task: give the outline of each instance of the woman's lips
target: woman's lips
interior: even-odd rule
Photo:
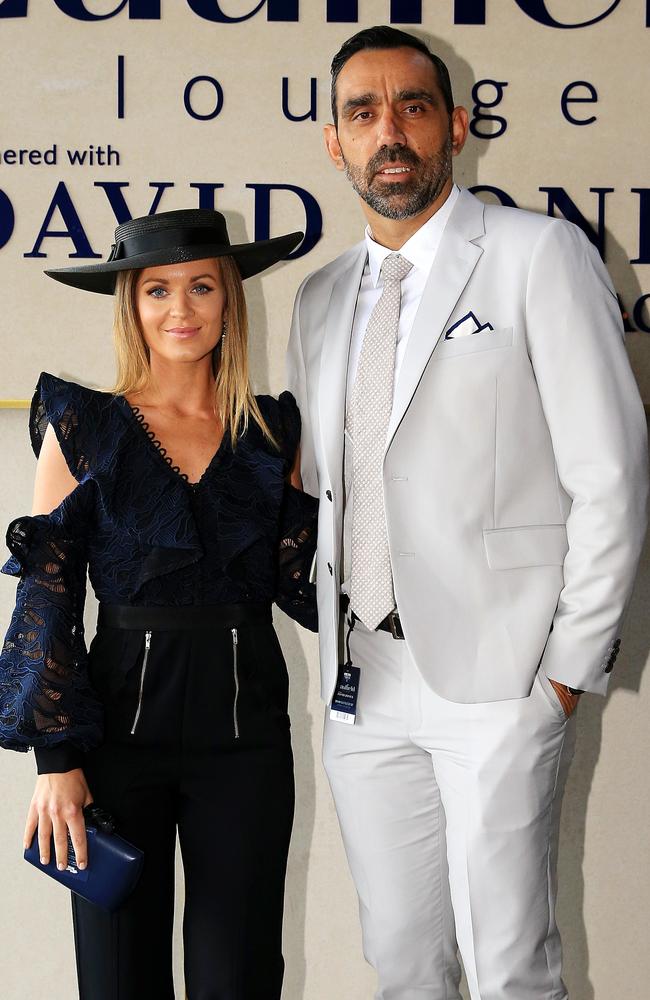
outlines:
[[[175,328],[167,329],[166,332],[177,339],[187,339],[193,336],[199,332],[200,327],[179,327]]]

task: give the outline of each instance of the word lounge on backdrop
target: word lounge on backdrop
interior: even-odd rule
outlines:
[[[64,157],[71,166],[120,166],[120,153],[109,144],[106,146],[90,144],[84,149],[66,149]],[[59,164],[59,152],[57,143],[44,150],[23,148],[0,150],[0,166],[24,165],[43,165],[54,166]]]
[[[503,102],[505,89],[510,85],[508,81],[485,78],[474,83],[471,94],[473,104],[469,123],[471,132],[475,137],[488,140],[500,137],[508,128],[507,118],[492,112]],[[195,120],[211,121],[219,117],[224,108],[225,96],[224,89],[218,79],[210,75],[202,74],[191,78],[184,87],[183,102],[186,113]],[[581,79],[565,84],[560,95],[558,88],[559,107],[564,118],[572,125],[580,127],[592,124],[598,120],[592,109],[582,109],[581,105],[598,103],[598,92],[592,83]],[[310,77],[309,96],[289,97],[290,79],[282,76],[281,106],[284,117],[292,122],[318,121],[318,77]],[[126,65],[124,56],[119,54],[117,74],[117,116],[120,120],[126,117]],[[329,100],[326,109],[327,121],[330,117]],[[201,101],[204,105],[201,111],[198,106]]]
[[[253,192],[254,222],[254,240],[262,240],[271,237],[271,196],[287,198],[298,198],[304,211],[305,223],[299,227],[305,230],[305,238],[299,247],[289,255],[288,259],[296,259],[309,253],[317,244],[322,234],[323,220],[321,208],[315,196],[303,187],[290,184],[251,183],[244,186]],[[31,250],[22,253],[25,258],[46,258],[49,254],[42,248],[46,240],[66,240],[74,249],[69,254],[69,258],[86,259],[100,258],[101,254],[93,249],[65,181],[59,181],[45,213]],[[590,188],[590,193],[596,196],[594,224],[586,217],[564,187],[542,186],[538,190],[547,196],[547,215],[558,215],[579,226],[607,261],[606,218],[607,196],[615,192],[614,187]],[[129,181],[94,181],[93,186],[103,191],[118,224],[145,213],[153,214],[159,209],[164,193],[177,185],[172,181],[149,182],[154,194],[150,206],[140,206],[132,213],[123,191],[131,186]],[[638,196],[639,224],[638,256],[629,261],[633,264],[650,264],[650,188],[631,188],[631,193]],[[646,314],[650,294],[640,296],[630,312],[621,304],[626,330],[641,330],[650,334],[650,321]],[[12,202],[6,193],[0,188],[0,251],[10,242],[15,226],[15,214]],[[212,209],[216,208],[216,192],[226,186],[219,182],[197,182],[188,184],[195,191],[199,208]],[[503,188],[482,184],[469,188],[476,195],[486,195],[506,206],[517,207],[515,200]]]
[[[602,0],[598,11],[588,18],[569,11],[572,5],[568,2],[551,4],[549,0],[510,0],[510,5],[518,8],[532,20],[547,27],[566,30],[586,27],[605,20],[618,8],[623,0]],[[217,23],[236,23],[248,20],[265,9],[267,22],[298,22],[307,0],[254,0],[249,11],[235,16],[227,14],[218,0],[185,0],[186,6],[202,19]],[[113,9],[102,13],[93,12],[94,0],[52,0],[53,5],[66,15],[80,21],[92,22],[103,21],[125,12],[131,20],[162,20],[163,0],[116,0]],[[454,25],[485,25],[488,17],[505,7],[502,0],[453,0],[451,15]],[[429,0],[384,0],[391,23],[408,24],[421,24],[426,12],[428,28],[432,26],[432,9],[434,5],[448,7]],[[359,0],[320,0],[319,5],[328,23],[357,23],[359,19]],[[0,18],[26,18],[29,12],[43,13],[44,0],[0,0]],[[650,0],[645,0],[645,23],[650,28]],[[550,9],[564,8],[561,21]]]

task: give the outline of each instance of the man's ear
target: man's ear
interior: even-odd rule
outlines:
[[[339,141],[336,126],[327,123],[324,127],[324,139],[326,148],[329,156],[337,169],[343,171],[345,168],[344,160]]]
[[[466,142],[468,131],[468,114],[465,108],[461,106],[458,106],[453,109],[451,120],[452,152],[454,156],[459,154],[462,150]]]

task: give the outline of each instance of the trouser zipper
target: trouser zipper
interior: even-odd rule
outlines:
[[[145,632],[145,649],[141,668],[139,692],[137,707],[131,730],[131,736],[135,733],[141,712],[143,693],[145,675],[150,649],[152,632],[149,630]]]
[[[234,733],[235,739],[239,738],[238,704],[239,690],[238,657],[238,629],[233,627],[231,630],[232,637],[233,657],[234,691],[233,715]]]

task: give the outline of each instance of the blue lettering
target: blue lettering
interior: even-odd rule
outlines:
[[[411,24],[422,24],[422,0],[390,0],[390,23]],[[354,23],[359,21],[358,6],[358,0],[327,0],[327,22]]]
[[[190,183],[190,187],[198,190],[199,194],[199,201],[198,208],[215,211],[215,191],[224,187],[223,183],[199,182],[196,183]]]
[[[3,0],[0,3],[0,17],[5,18],[26,18],[27,14],[28,0]]]
[[[567,85],[562,93],[561,102],[561,109],[564,116],[571,124],[578,126],[583,126],[591,124],[597,120],[597,115],[592,115],[585,119],[578,119],[572,116],[568,109],[569,103],[596,103],[598,100],[598,95],[594,86],[590,83],[586,81],[576,81]],[[583,87],[589,92],[589,96],[572,96],[571,93],[576,87]]]
[[[4,192],[0,190],[0,248],[4,247],[9,241],[13,233],[15,222],[15,216],[12,204],[8,197]]]
[[[117,90],[117,115],[118,119],[124,119],[125,115],[125,59],[124,55],[118,55]]]
[[[553,187],[540,187],[540,191],[547,192],[548,196],[547,214],[551,217],[555,216],[555,207],[569,221],[579,226],[592,243],[596,246],[602,257],[605,258],[605,197],[607,193],[614,192],[614,188],[590,188],[590,192],[598,194],[598,205],[597,224],[595,228],[580,211],[563,188]]]
[[[186,86],[184,92],[184,105],[188,114],[195,119],[203,121],[215,119],[220,113],[223,107],[224,99],[223,89],[217,80],[209,76],[196,76],[189,81]],[[212,85],[216,93],[216,102],[213,110],[205,114],[200,114],[193,109],[191,102],[192,91],[195,84],[200,82],[206,82]]]
[[[638,193],[640,198],[639,215],[639,254],[638,258],[631,260],[630,263],[641,264],[650,264],[650,189],[640,188],[631,189],[633,193]]]
[[[317,244],[322,234],[322,214],[319,204],[311,193],[300,187],[286,184],[265,184],[260,183],[245,185],[255,192],[254,231],[256,240],[270,239],[270,222],[271,210],[270,199],[272,191],[289,191],[297,195],[303,203],[306,217],[305,236],[303,241],[297,249],[288,255],[287,259],[296,259],[305,255]]]
[[[541,24],[549,27],[567,29],[582,28],[596,23],[603,20],[607,17],[619,6],[620,0],[616,0],[601,14],[585,21],[575,23],[568,23],[560,22],[549,13],[546,4],[546,0],[515,0],[519,8],[531,18]]]
[[[98,21],[112,18],[128,7],[130,19],[159,20],[161,15],[160,6],[160,0],[122,0],[113,11],[103,14],[97,14],[89,12],[83,0],[55,0],[56,6],[66,15],[80,21]]]
[[[224,14],[216,0],[188,0],[189,7],[203,19],[219,23],[235,23],[248,20],[260,11],[264,5],[268,3],[267,21],[299,21],[299,0],[261,0],[253,10],[246,14],[234,17]]]
[[[488,185],[477,185],[469,188],[470,192],[476,195],[482,193],[486,193],[494,196],[501,205],[515,208],[517,207],[516,203],[512,197],[502,190],[496,187]]]
[[[75,207],[69,194],[64,182],[59,182],[43,223],[31,252],[23,254],[27,258],[46,258],[47,254],[39,251],[44,238],[64,238],[72,240],[76,250],[69,254],[69,258],[97,258],[103,256],[93,251],[86,235]],[[66,227],[64,230],[49,230],[49,226],[56,209],[60,212]]]
[[[201,17],[214,22],[229,23],[241,22],[252,17],[267,3],[267,18],[268,22],[287,22],[299,20],[299,0],[261,0],[257,7],[249,13],[238,17],[231,17],[223,13],[217,0],[186,0],[191,9]],[[99,21],[112,18],[128,7],[129,18],[143,20],[161,20],[161,0],[121,0],[114,10],[104,14],[96,14],[89,11],[84,0],[54,0],[57,7],[66,15],[80,21]],[[28,0],[0,0],[0,18],[24,18],[28,16]]]
[[[454,24],[480,25],[485,25],[486,21],[486,0],[455,0],[454,9]]]
[[[289,109],[289,100],[288,95],[289,85],[289,81],[288,77],[282,77],[282,110],[285,117],[289,120],[294,122],[303,121],[309,119],[317,121],[317,78],[311,77],[310,94],[310,106],[306,113],[299,115],[294,115]]]
[[[122,193],[122,189],[131,186],[128,182],[101,182],[94,182],[94,186],[103,189],[107,197],[118,224],[130,220],[133,216]],[[164,191],[168,188],[175,186],[173,182],[150,182],[149,187],[157,189],[147,214],[155,214],[159,205]]]
[[[472,100],[475,102],[472,111],[473,116],[470,122],[470,130],[475,137],[489,140],[500,136],[507,130],[507,119],[497,115],[487,115],[482,113],[481,108],[493,108],[500,104],[503,97],[504,88],[508,86],[508,83],[487,79],[476,81],[472,89]],[[494,97],[490,100],[481,100],[478,90],[487,86],[494,88]],[[485,122],[489,123],[485,132],[479,129],[479,122]]]

